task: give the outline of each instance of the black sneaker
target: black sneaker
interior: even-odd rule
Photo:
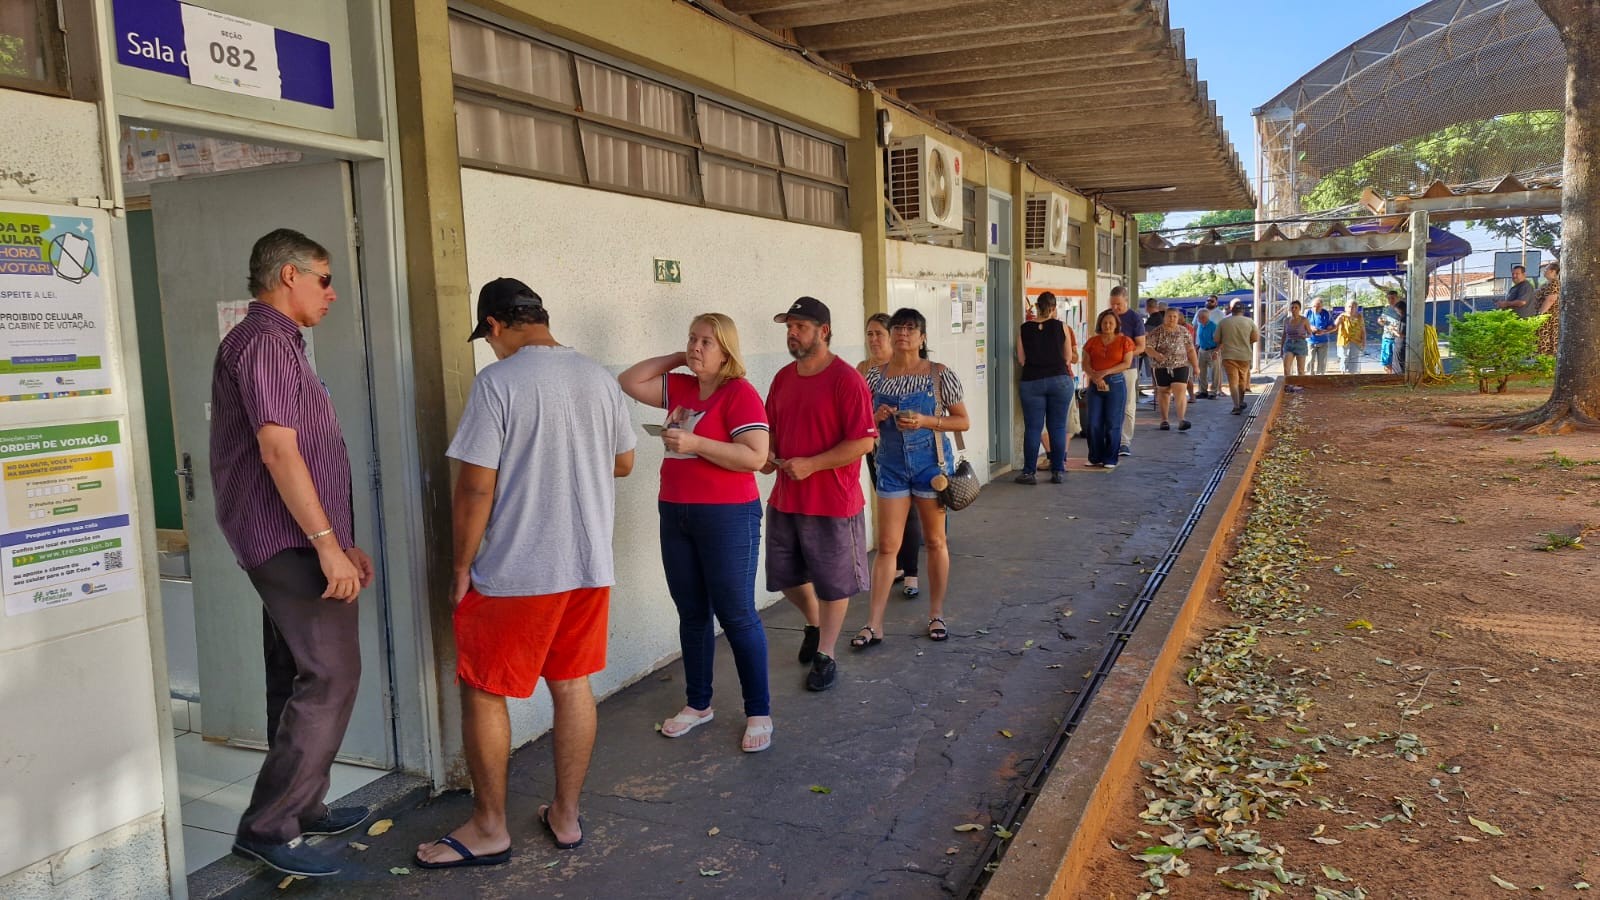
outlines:
[[[1027,485],[1037,485],[1036,474],[1029,472],[1021,472],[1014,479],[1015,483]]]
[[[1123,457],[1132,456],[1131,448],[1125,447],[1121,447],[1118,452],[1118,456]]]
[[[1061,471],[1052,471],[1050,478],[1050,483],[1058,485],[1064,483],[1065,477],[1065,473]]]
[[[243,858],[258,861],[284,874],[306,877],[324,877],[338,874],[342,870],[334,860],[306,846],[302,836],[283,844],[269,844],[237,838],[232,847],[232,853]]]
[[[834,659],[825,654],[817,652],[812,663],[812,667],[805,680],[805,687],[809,690],[815,692],[826,691],[834,685],[837,677],[837,667]]]
[[[1186,420],[1182,420],[1179,425],[1178,430],[1181,431],[1185,431],[1189,430],[1192,426],[1190,421]]]
[[[1241,415],[1244,410],[1244,406],[1240,405],[1234,407],[1231,412],[1232,415]]]
[[[340,834],[350,830],[365,822],[370,815],[370,808],[363,806],[328,808],[323,817],[303,830],[302,834],[308,836],[319,835],[323,836]]]
[[[820,627],[807,625],[804,629],[802,644],[798,654],[798,661],[803,664],[811,664],[816,656],[820,642]]]

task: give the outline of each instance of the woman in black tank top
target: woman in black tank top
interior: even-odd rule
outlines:
[[[1038,295],[1034,317],[1020,327],[1016,358],[1021,369],[1019,390],[1024,416],[1024,450],[1022,471],[1014,478],[1018,483],[1035,485],[1041,430],[1048,433],[1051,477],[1052,483],[1062,483],[1065,475],[1068,409],[1075,390],[1071,366],[1076,360],[1076,343],[1069,329],[1056,316],[1056,299],[1051,292]]]

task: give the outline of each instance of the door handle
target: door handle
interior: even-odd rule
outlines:
[[[182,467],[174,470],[174,474],[181,478],[184,483],[184,495],[186,500],[191,501],[195,500],[195,495],[191,455],[187,453],[182,453]]]

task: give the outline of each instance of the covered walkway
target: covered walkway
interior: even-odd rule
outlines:
[[[1111,473],[1081,469],[1083,441],[1073,441],[1071,472],[1064,486],[993,483],[974,507],[952,517],[953,578],[948,611],[953,639],[940,645],[922,637],[926,605],[895,596],[884,643],[865,652],[840,649],[840,684],[826,695],[805,693],[795,658],[801,620],[781,601],[765,614],[771,647],[776,735],[772,751],[741,755],[736,676],[724,644],[718,657],[719,720],[681,740],[662,740],[651,726],[682,706],[682,681],[674,662],[601,704],[599,740],[585,795],[586,846],[558,853],[536,823],[536,810],[553,789],[549,736],[514,754],[511,779],[515,858],[505,867],[445,872],[419,870],[410,864],[415,845],[448,832],[469,814],[470,797],[458,791],[394,815],[394,829],[379,837],[355,837],[371,849],[343,849],[348,869],[323,883],[300,882],[280,894],[277,878],[259,873],[229,894],[235,897],[683,897],[704,895],[810,897],[959,896],[979,868],[990,831],[1013,805],[1148,574],[1171,541],[1245,419],[1229,416],[1227,403],[1201,401],[1191,410],[1194,430],[1161,432],[1149,410],[1141,407],[1133,455]],[[1154,602],[1180,602],[1184,586],[1171,585]],[[865,597],[853,600],[850,624],[865,620]],[[1029,827],[1074,827],[1033,819]],[[249,870],[234,860],[226,864],[244,878]],[[978,823],[982,830],[957,833],[963,823]]]

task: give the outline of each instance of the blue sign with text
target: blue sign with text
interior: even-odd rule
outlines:
[[[189,80],[190,75],[185,44],[182,5],[178,0],[113,0],[118,63]],[[283,99],[330,109],[334,108],[333,80],[330,45],[326,42],[282,29],[274,29]]]

